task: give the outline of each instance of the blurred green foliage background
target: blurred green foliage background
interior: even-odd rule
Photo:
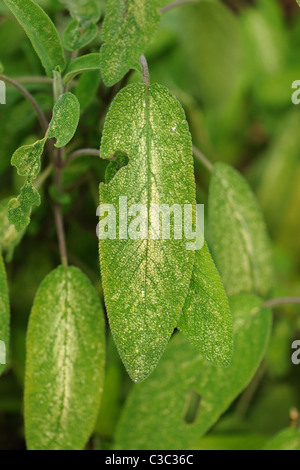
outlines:
[[[292,103],[292,83],[300,78],[300,10],[295,0],[232,0],[220,1],[204,0],[196,4],[184,5],[164,14],[159,31],[146,53],[151,79],[168,86],[182,104],[186,112],[194,143],[212,162],[223,161],[232,164],[246,177],[256,194],[264,213],[273,243],[276,283],[272,297],[300,296],[300,107]],[[24,449],[22,397],[25,356],[25,335],[28,318],[35,293],[42,279],[60,263],[51,204],[51,184],[46,181],[41,188],[42,204],[34,211],[31,223],[21,241],[17,239],[14,254],[3,239],[6,201],[18,191],[23,182],[9,163],[15,149],[40,137],[40,128],[32,108],[16,90],[7,86],[7,105],[0,105],[0,244],[6,255],[12,316],[11,349],[7,370],[0,381],[0,449]],[[300,408],[300,367],[291,363],[291,343],[300,337],[299,305],[276,308],[272,339],[264,362],[246,391],[238,398],[210,433],[198,443],[200,449],[260,449],[271,437],[298,419],[296,410]],[[96,208],[98,204],[98,183],[104,180],[106,163],[92,156],[77,159],[64,171],[64,187],[68,196],[64,202],[67,239],[70,262],[80,267],[90,278],[101,293],[96,232]],[[75,137],[67,150],[86,147],[99,148],[104,119],[111,99],[125,83],[142,80],[137,72],[130,72],[123,81],[110,89],[105,88],[97,72],[89,72],[73,83],[73,90],[81,103],[81,120]],[[107,372],[101,409],[91,448],[107,448],[112,441],[118,417],[131,385],[109,335]],[[41,65],[25,33],[0,2],[0,59],[6,75],[15,78],[44,75]],[[51,83],[25,83],[28,89],[49,117],[53,105]],[[46,10],[62,33],[69,19],[59,0],[39,0],[39,4]],[[195,160],[198,202],[206,204],[210,174]],[[99,51],[101,36],[100,31],[98,36],[82,53]],[[101,1],[102,19],[106,1]],[[41,164],[45,169],[48,163],[46,156]]]

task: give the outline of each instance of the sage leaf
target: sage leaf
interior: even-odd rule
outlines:
[[[205,243],[202,249],[196,251],[194,267],[189,290],[177,327],[185,336],[200,352],[205,358],[216,364],[223,366],[228,366],[231,360],[233,351],[233,328],[231,315],[226,294],[218,272],[206,244]]]
[[[10,197],[0,201],[0,251],[5,254],[5,258],[7,262],[11,261],[13,256],[14,250],[21,240],[24,235],[25,231],[17,232],[14,225],[10,223],[7,214]]]
[[[63,43],[65,48],[70,51],[74,51],[82,48],[89,44],[97,35],[98,31],[96,24],[91,22],[83,26],[74,18],[69,24],[64,32],[63,39]]]
[[[1,252],[0,250],[0,376],[5,368],[6,358],[7,354],[9,345],[9,323],[10,319],[9,306],[9,299],[7,281],[5,268]]]
[[[52,77],[52,71],[58,66],[63,71],[65,67],[65,59],[61,42],[57,31],[51,20],[41,7],[31,0],[4,0],[4,2],[9,8],[24,29],[40,59],[48,75]]]
[[[25,383],[25,434],[28,448],[32,450],[78,450],[83,449],[92,432],[97,417],[103,385],[105,352],[104,319],[101,305],[96,291],[84,274],[78,269],[74,267],[65,268],[60,266],[49,274],[41,284],[36,295],[30,317],[27,335],[27,349]]]
[[[66,71],[63,81],[64,84],[66,84],[75,78],[79,74],[90,71],[95,71],[100,70],[100,53],[92,53],[87,55],[76,58],[69,66]]]
[[[54,107],[53,112],[53,116],[49,126],[49,128],[47,136],[49,139],[53,137],[57,139],[55,146],[59,148],[64,147],[73,137],[77,128],[79,120],[80,114],[80,106],[78,100],[74,94],[68,92],[60,96],[57,102]]]
[[[160,23],[161,15],[158,10],[161,2],[157,0],[150,1],[146,0],[108,0],[106,12],[102,30],[102,39],[106,43],[102,45],[100,52],[101,58],[101,70],[104,82],[107,86],[111,86],[118,82],[131,68],[135,68],[136,64],[155,34]]]
[[[295,428],[287,428],[279,433],[267,442],[262,450],[300,450],[300,436],[299,429]]]
[[[273,284],[273,271],[271,247],[262,214],[254,195],[245,179],[235,170],[227,164],[219,163],[214,166],[210,185],[209,198],[209,230],[211,237],[212,251],[228,296],[239,294],[240,292],[255,293],[265,297],[269,292]]]
[[[116,229],[117,239],[103,237],[100,241],[100,260],[105,298],[110,324],[117,347],[130,376],[136,383],[144,380],[155,368],[176,325],[187,294],[194,263],[194,251],[187,251],[185,235],[180,240],[173,237],[169,239],[154,239],[151,235],[152,217],[144,233],[139,233],[135,239],[129,236],[126,226],[124,236],[124,213],[134,204],[142,204],[149,216],[153,204],[179,205],[181,209],[184,204],[195,204],[195,184],[193,168],[191,137],[182,107],[166,88],[156,84],[150,87],[142,84],[133,84],[122,90],[115,98],[108,113],[103,133],[100,153],[103,158],[107,159],[121,152],[128,156],[129,162],[118,171],[108,184],[100,183],[100,204],[109,204],[115,208],[117,217]],[[170,221],[171,234],[174,230],[174,222]]]
[[[11,199],[8,205],[8,219],[10,223],[14,225],[17,232],[22,231],[29,223],[32,206],[40,204],[40,197],[38,191],[34,188],[33,183],[39,173],[41,165],[40,159],[45,145],[46,138],[45,138],[30,145],[26,145],[21,147],[14,152],[10,163],[15,166],[20,176],[26,176],[26,180],[20,192],[20,195],[16,198]]]
[[[182,334],[178,333],[172,339],[157,369],[149,379],[131,390],[121,417],[116,437],[115,449],[165,449],[174,450],[195,449],[200,439],[214,424],[251,380],[265,352],[271,330],[271,310],[262,307],[261,299],[248,295],[240,295],[229,300],[234,322],[234,351],[231,365],[227,368],[221,368],[213,365],[195,353],[195,349],[187,343]]]
[[[95,23],[99,20],[100,16],[100,9],[99,0],[95,1],[91,0],[59,0],[66,6],[70,12],[73,18],[74,18],[83,25],[91,21]]]

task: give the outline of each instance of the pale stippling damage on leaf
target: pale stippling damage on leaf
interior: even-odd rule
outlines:
[[[18,197],[11,200],[8,206],[8,218],[11,224],[13,224],[18,232],[24,229],[29,224],[31,211],[33,205],[39,206],[40,202],[40,197],[38,191],[34,188],[33,183],[39,173],[41,165],[40,159],[43,151],[46,139],[45,138],[30,145],[23,146],[16,150],[12,157],[11,162],[17,169],[19,175],[26,176],[26,180],[22,188]]]
[[[15,247],[19,244],[25,232],[24,230],[17,232],[14,225],[10,223],[7,214],[10,197],[0,201],[0,250],[5,256],[6,261],[8,262],[12,259]]]
[[[47,136],[49,139],[55,137],[57,140],[55,147],[60,148],[66,145],[73,137],[77,128],[79,120],[80,114],[80,106],[78,100],[74,94],[70,93],[66,93],[61,95],[54,107],[53,112],[53,116],[49,126],[49,130]]]
[[[9,299],[7,281],[5,268],[1,252],[0,250],[0,343],[0,361],[0,376],[4,369],[7,358],[8,351],[9,345],[9,324],[10,320],[9,303]]]
[[[63,81],[65,84],[72,80],[79,74],[89,71],[95,71],[100,70],[100,53],[93,53],[79,57],[72,62],[67,69]]]
[[[220,163],[214,166],[211,180],[209,196],[209,229],[211,236],[212,249],[217,266],[228,295],[235,295],[242,292],[255,293],[265,297],[269,292],[273,284],[273,269],[271,248],[262,214],[255,198],[247,182],[236,170],[225,164]]]
[[[65,59],[61,42],[57,30],[49,17],[33,0],[3,0],[6,4],[24,29],[39,57],[48,75],[51,76],[54,69],[58,66],[63,71],[65,67]]]
[[[140,56],[144,53],[146,48],[155,34],[160,23],[161,15],[158,8],[163,5],[161,0],[154,0],[150,2],[149,0],[108,0],[105,18],[102,31],[102,38],[105,43],[101,48],[101,70],[104,82],[108,86],[112,86],[121,79],[131,68],[135,68]]]
[[[106,239],[100,241],[100,260],[105,299],[111,328],[118,349],[129,374],[134,381],[139,382],[146,378],[155,368],[178,321],[188,290],[194,262],[195,252],[186,250],[186,241],[184,233],[182,239],[154,239],[148,231],[148,239],[118,239]],[[125,210],[119,210],[119,195],[127,197],[127,210],[133,204],[143,204],[149,214],[151,204],[166,204],[170,207],[174,204],[195,204],[195,184],[193,166],[191,137],[182,107],[164,86],[156,85],[149,87],[142,84],[133,84],[122,90],[113,101],[106,120],[102,140],[100,153],[103,158],[110,158],[118,151],[128,155],[129,163],[120,169],[108,185],[100,184],[100,204],[113,204],[117,213],[117,234],[120,228],[119,217]],[[171,220],[171,234],[175,225]]]
[[[197,250],[195,256],[195,263],[191,280],[189,292],[182,311],[177,327],[185,336],[201,353],[205,358],[216,364],[223,366],[228,366],[231,360],[233,351],[233,328],[231,315],[226,294],[219,275],[208,249],[206,243],[201,250]]]
[[[132,388],[120,421],[116,439],[116,449],[177,449],[194,449],[198,441],[213,425],[233,401],[249,383],[261,361],[268,343],[271,326],[271,311],[262,307],[262,301],[258,298],[246,295],[232,298],[230,303],[234,324],[234,352],[231,365],[227,368],[222,368],[211,364],[195,353],[195,349],[189,345],[182,335],[178,333],[172,338],[160,363],[151,377],[141,385]],[[198,406],[191,410],[191,397],[196,395],[199,399]],[[187,413],[188,409],[190,413],[187,421]]]
[[[61,266],[49,274],[42,283],[36,295],[30,318],[27,336],[27,348],[25,390],[25,430],[28,449],[55,450],[83,449],[93,430],[98,412],[104,377],[105,347],[105,326],[102,308],[97,294],[91,283],[79,269],[72,267],[66,269]]]

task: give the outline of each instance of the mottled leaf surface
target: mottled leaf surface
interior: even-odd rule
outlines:
[[[65,59],[61,42],[57,31],[51,20],[41,7],[31,0],[4,0],[5,4],[9,7],[11,11],[24,29],[39,57],[48,75],[51,76],[54,69],[59,66],[62,72],[65,67]]]
[[[6,259],[8,262],[12,259],[15,247],[19,244],[24,234],[24,230],[17,232],[14,225],[10,223],[7,214],[10,198],[6,198],[0,202],[0,251],[6,254]]]
[[[27,336],[27,348],[25,390],[25,430],[28,449],[41,450],[72,450],[83,449],[93,429],[98,412],[104,377],[105,343],[104,333],[105,329],[102,308],[97,293],[87,278],[79,269],[72,267],[66,269],[60,266],[45,278],[38,290],[31,313]]]
[[[3,350],[3,346],[4,345],[0,344],[0,376],[3,372],[5,365],[4,363],[6,358],[2,355],[7,356],[9,344],[9,299],[7,281],[5,268],[1,252],[0,250],[0,341],[4,342],[5,346],[5,351]]]
[[[134,68],[140,57],[144,53],[147,46],[155,34],[160,22],[161,15],[158,10],[161,3],[159,0],[147,1],[149,0],[108,0],[106,13],[102,31],[102,37],[105,43],[101,48],[101,70],[104,82],[108,86],[112,86],[122,78],[127,73],[130,68]]]
[[[8,208],[8,218],[10,223],[13,224],[18,232],[22,230],[29,224],[32,207],[34,205],[38,206],[40,203],[40,196],[33,183],[40,171],[41,163],[41,157],[44,147],[46,139],[45,138],[30,145],[23,146],[16,150],[11,159],[11,164],[15,166],[20,176],[26,176],[26,180],[21,189],[20,194],[17,198],[13,198],[9,203]]]
[[[266,297],[272,286],[273,280],[272,257],[270,244],[262,214],[254,195],[245,179],[233,168],[220,162],[214,166],[211,180],[209,196],[209,227],[214,257],[223,282],[228,295],[235,295],[242,292],[255,293]]]
[[[205,358],[216,364],[223,366],[228,366],[231,360],[233,351],[233,328],[231,315],[226,294],[218,272],[206,244],[201,249],[196,251],[194,267],[189,290],[177,327],[184,335],[200,352]]]
[[[53,116],[49,126],[49,130],[47,136],[49,139],[53,137],[57,139],[55,146],[59,148],[65,146],[73,137],[77,128],[79,120],[80,112],[80,106],[78,100],[74,94],[68,92],[61,95],[54,107],[53,112]]]
[[[149,215],[152,204],[180,204],[195,204],[195,186],[191,145],[191,137],[182,107],[164,86],[154,85],[149,88],[142,84],[135,84],[127,87],[118,94],[112,104],[107,117],[103,134],[100,153],[103,158],[110,158],[118,151],[128,155],[129,163],[121,168],[107,185],[100,183],[100,204],[112,204],[117,212],[117,239],[100,240],[100,260],[105,298],[111,329],[120,354],[131,378],[137,382],[146,378],[155,367],[176,325],[187,294],[194,262],[194,251],[186,251],[186,242],[184,238],[176,240],[172,234],[174,225],[171,219],[171,239],[153,239],[147,228],[148,239],[119,239],[119,215],[123,216],[124,210],[119,211],[119,196],[127,197],[127,209],[133,204],[143,204]]]
[[[96,36],[98,32],[98,29],[95,23],[91,22],[86,24],[83,26],[74,18],[69,24],[64,32],[63,39],[63,43],[65,48],[70,51],[74,51],[82,48],[89,44]]]
[[[100,53],[92,53],[79,57],[73,61],[71,63],[67,69],[64,78],[64,83],[68,83],[70,81],[79,74],[89,71],[95,71],[100,70]]]
[[[150,378],[142,384],[135,385],[130,393],[122,415],[117,433],[116,444],[116,449],[183,449],[195,449],[199,440],[213,425],[251,380],[263,356],[268,342],[271,326],[271,313],[269,309],[261,309],[262,301],[258,298],[246,295],[232,298],[230,302],[234,323],[234,352],[231,365],[227,368],[216,367],[202,358],[180,333],[176,334],[171,340],[161,361],[156,370]],[[187,412],[191,404],[191,396],[199,395],[200,401],[198,410],[194,409],[187,423]]]

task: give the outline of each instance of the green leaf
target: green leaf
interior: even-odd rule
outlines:
[[[227,368],[222,368],[212,365],[195,353],[195,349],[189,345],[179,332],[170,342],[165,354],[153,375],[144,383],[133,388],[125,405],[117,432],[115,449],[165,449],[174,450],[195,449],[199,440],[214,424],[251,380],[265,352],[271,330],[271,313],[269,309],[261,308],[262,300],[251,296],[239,296],[229,300],[234,322],[234,352],[231,365]]]
[[[31,211],[33,205],[39,206],[40,202],[40,197],[38,191],[34,188],[33,183],[39,173],[41,165],[40,159],[45,145],[46,138],[45,138],[30,145],[23,146],[16,150],[11,159],[11,164],[15,166],[20,176],[26,176],[26,180],[18,197],[11,200],[8,206],[8,218],[10,223],[13,224],[18,232],[22,230],[29,224]]]
[[[65,66],[65,59],[61,42],[57,30],[49,17],[33,0],[4,0],[5,3],[9,8],[23,28],[31,41],[33,46],[39,57],[48,75],[52,77],[52,72],[58,65],[63,72]]]
[[[218,272],[212,259],[206,243],[201,250],[196,251],[195,263],[191,280],[190,289],[177,327],[185,336],[200,352],[205,358],[216,364],[223,366],[228,366],[231,360],[233,351],[233,328],[231,315],[226,294]]]
[[[270,244],[262,214],[255,198],[248,184],[240,174],[228,165],[220,163],[214,166],[211,180],[209,196],[209,229],[211,236],[212,249],[215,260],[227,293],[229,296],[238,294],[242,292],[255,293],[266,297],[273,284],[272,256]]]
[[[181,208],[185,204],[195,204],[195,184],[192,159],[191,138],[185,116],[181,106],[165,87],[156,84],[148,88],[142,84],[134,84],[123,89],[114,100],[108,113],[103,133],[100,153],[103,158],[111,158],[117,151],[128,155],[129,163],[118,171],[108,185],[100,184],[100,204],[111,204],[115,208],[117,216],[117,239],[100,239],[100,260],[105,298],[110,324],[117,347],[129,374],[135,382],[143,381],[155,368],[176,325],[187,294],[194,262],[194,251],[187,251],[185,236],[177,240],[173,238],[174,224],[171,219],[171,239],[153,239],[149,227],[153,221],[150,216],[150,223],[145,229],[147,240],[140,232],[141,239],[119,239],[119,231],[125,223],[118,220],[132,204],[142,204],[150,215],[151,204],[178,204]],[[128,197],[122,201],[127,206],[119,209],[119,196]]]
[[[295,428],[287,428],[279,433],[269,441],[267,443],[262,450],[300,450],[300,436],[299,429]]]
[[[42,283],[36,295],[29,322],[27,337],[27,348],[25,390],[25,430],[28,449],[41,450],[72,450],[83,449],[92,431],[97,417],[103,385],[105,352],[105,328],[102,308],[96,291],[84,274],[78,269],[73,267],[65,268],[60,266],[49,274]]]
[[[99,20],[100,16],[99,0],[98,2],[90,0],[60,0],[69,10],[73,18],[83,25],[91,21],[95,23]]]
[[[91,22],[83,26],[76,20],[72,20],[67,27],[64,33],[63,38],[63,43],[65,48],[70,51],[74,51],[82,48],[89,44],[98,34],[98,29],[96,25]]]
[[[15,247],[18,245],[24,235],[25,231],[17,232],[14,226],[9,222],[7,214],[10,198],[6,198],[0,202],[0,250],[2,253],[6,253],[6,260],[8,263],[12,259]]]
[[[9,324],[10,320],[9,305],[9,299],[7,281],[5,268],[1,252],[0,253],[0,375],[1,375],[5,367],[7,352],[8,354],[9,340]]]
[[[100,53],[93,53],[79,57],[72,62],[67,69],[62,83],[66,84],[72,80],[73,80],[75,76],[84,72],[91,71],[95,71],[100,70]]]
[[[76,131],[78,125],[80,113],[80,106],[76,96],[69,92],[60,96],[60,97],[54,107],[52,119],[49,126],[49,130],[47,136],[49,139],[55,137],[57,140],[55,147],[60,148],[65,146],[73,137]]]
[[[102,38],[105,42],[100,51],[101,59],[101,70],[104,82],[108,86],[112,86],[121,79],[131,68],[135,68],[136,64],[155,34],[160,22],[161,16],[158,10],[161,2],[157,0],[150,1],[146,0],[108,0],[106,14],[103,25],[102,34]]]

